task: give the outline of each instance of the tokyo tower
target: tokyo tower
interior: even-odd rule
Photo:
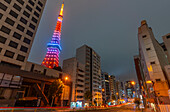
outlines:
[[[50,68],[58,67],[59,65],[59,54],[62,49],[61,50],[60,42],[61,30],[63,17],[64,1],[63,1],[59,16],[58,15],[57,24],[54,31],[51,42],[47,44],[47,50],[48,50],[44,59],[42,63],[42,65],[47,67]]]

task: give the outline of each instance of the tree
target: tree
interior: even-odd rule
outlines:
[[[139,107],[141,102],[140,103],[140,98],[134,98],[134,103],[136,104],[136,108],[137,106],[139,110],[141,108]]]
[[[63,91],[64,85],[62,81],[60,80],[62,79],[58,79],[53,82],[52,83],[49,88],[48,93],[48,98],[49,98],[51,102],[51,106],[53,105],[53,101],[56,97],[58,101],[58,99],[61,95]]]
[[[93,97],[91,92],[90,91],[86,91],[84,95],[85,100],[87,100],[88,101],[92,99],[92,97]]]

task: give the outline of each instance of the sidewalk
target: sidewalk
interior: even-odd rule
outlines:
[[[118,112],[154,112],[152,108],[143,108],[137,109],[135,105],[136,104],[130,104],[128,105],[122,106]]]

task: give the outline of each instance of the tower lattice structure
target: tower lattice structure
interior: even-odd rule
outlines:
[[[42,65],[47,67],[50,68],[58,67],[59,65],[59,54],[62,49],[61,50],[60,42],[61,30],[63,17],[64,1],[63,1],[59,16],[58,15],[57,24],[56,26],[52,37],[51,42],[47,44],[47,50],[48,50],[44,59],[42,63]]]

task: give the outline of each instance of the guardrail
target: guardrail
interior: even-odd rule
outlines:
[[[170,105],[159,105],[160,111],[163,112],[170,112]]]

